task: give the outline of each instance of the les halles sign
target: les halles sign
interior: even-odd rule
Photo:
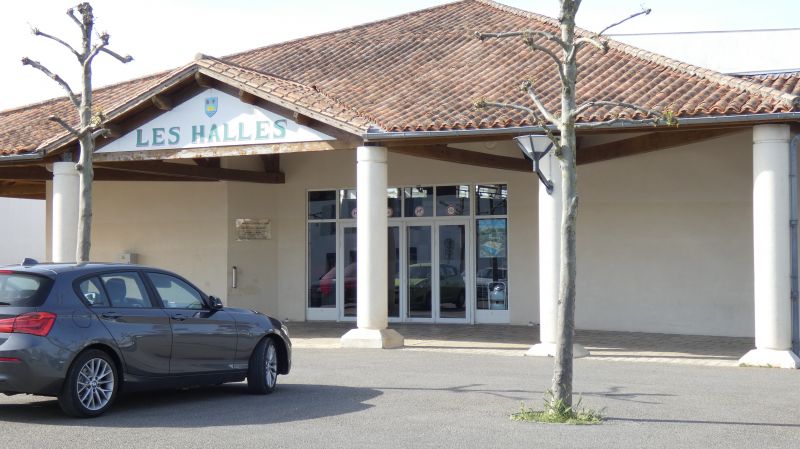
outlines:
[[[292,120],[259,107],[241,102],[238,98],[215,89],[209,89],[190,99],[135,130],[124,135],[95,152],[100,153],[151,150],[176,149],[222,146],[334,140],[335,138],[297,123]]]

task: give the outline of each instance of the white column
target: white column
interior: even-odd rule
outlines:
[[[79,200],[79,175],[74,162],[55,162],[53,166],[52,223],[52,262],[67,262],[76,260],[77,235]]]
[[[554,356],[556,351],[557,321],[557,304],[560,281],[560,242],[562,215],[561,174],[559,163],[552,153],[548,153],[540,162],[542,171],[553,184],[554,188],[552,194],[548,194],[545,186],[539,181],[538,207],[539,245],[539,308],[540,312],[539,323],[540,342],[529,349],[526,355],[533,356]],[[584,357],[590,354],[582,345],[575,344],[573,348],[574,357]]]
[[[383,147],[364,146],[357,148],[357,317],[357,329],[352,329],[341,338],[341,347],[376,348],[390,348],[403,347],[404,338],[394,330],[388,329],[388,245],[387,208],[387,149]]]
[[[767,366],[787,368],[800,368],[800,359],[791,351],[790,254],[789,152],[790,130],[789,125],[756,125],[753,131],[753,206],[755,341],[756,349],[750,351],[739,360],[740,364],[752,366]]]

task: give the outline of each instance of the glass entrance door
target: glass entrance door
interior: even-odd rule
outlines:
[[[458,223],[443,222],[436,225],[437,263],[438,272],[435,277],[438,281],[437,290],[437,297],[438,317],[440,321],[449,320],[465,321],[467,317],[467,300],[468,296],[466,279],[470,271],[467,266],[469,258],[467,253],[469,248],[466,241],[467,235],[466,222]]]
[[[467,222],[460,220],[450,220],[445,222],[407,224],[406,231],[406,318],[411,321],[456,322],[466,322],[468,318],[468,294],[466,278],[470,272],[468,267]]]
[[[341,272],[337,277],[343,281],[338,283],[338,288],[340,288],[339,297],[343,298],[340,319],[345,320],[355,320],[357,316],[357,228],[353,225],[348,224],[342,227],[342,246],[339,252],[342,259],[338,264]],[[388,318],[394,322],[400,318],[400,269],[401,265],[400,256],[400,229],[398,225],[390,224],[388,228],[388,282],[387,286],[388,298]]]

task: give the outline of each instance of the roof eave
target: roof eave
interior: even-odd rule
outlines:
[[[539,126],[522,126],[520,127],[494,128],[438,131],[367,132],[361,135],[365,142],[378,141],[429,138],[437,138],[477,136],[499,136],[525,134],[541,134],[543,129]],[[761,124],[772,122],[800,121],[800,112],[787,112],[786,113],[748,114],[727,116],[680,118],[678,123],[682,126],[700,126],[714,124],[734,125]],[[653,122],[649,120],[636,120],[623,123],[613,123],[606,126],[599,127],[593,124],[591,128],[580,123],[575,126],[578,131],[591,129],[600,130],[636,131],[644,129],[653,129]],[[554,126],[550,125],[551,130],[557,130]]]

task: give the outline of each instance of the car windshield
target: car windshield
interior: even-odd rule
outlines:
[[[27,307],[36,307],[41,305],[49,292],[53,282],[48,278],[39,276],[8,271],[0,271],[0,306]]]
[[[431,276],[430,266],[412,266],[409,270],[409,278],[419,279],[426,278],[430,278]]]

